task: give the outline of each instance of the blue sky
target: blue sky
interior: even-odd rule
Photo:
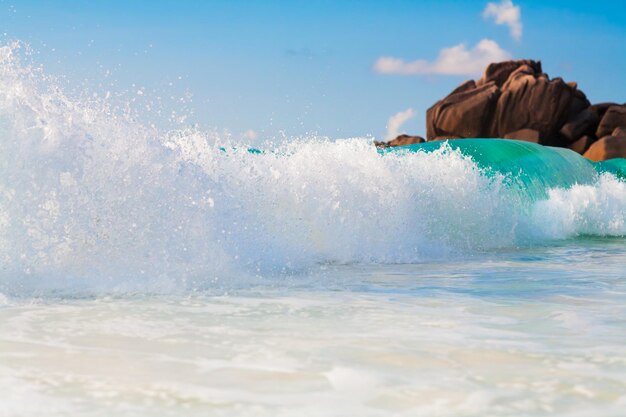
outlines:
[[[334,137],[367,136],[386,137],[389,118],[403,111],[406,120],[399,130],[423,135],[425,110],[471,74],[476,45],[487,45],[484,55],[541,59],[549,76],[561,76],[567,81],[576,81],[592,102],[607,101],[626,102],[626,1],[512,1],[520,14],[497,25],[497,14],[484,15],[490,1],[366,1],[157,1],[0,1],[0,39],[2,43],[17,39],[29,43],[37,53],[33,60],[44,65],[49,73],[66,77],[69,84],[79,91],[85,85],[92,89],[135,92],[142,89],[147,97],[184,98],[184,102],[169,102],[181,114],[193,113],[183,122],[207,129],[228,130],[236,137],[252,130],[258,137],[297,136],[312,133]],[[441,50],[457,46],[455,52],[470,54],[460,65],[436,63]],[[382,58],[395,58],[395,64],[382,70],[375,64]],[[511,0],[493,0],[498,7]]]

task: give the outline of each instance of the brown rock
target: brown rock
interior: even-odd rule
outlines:
[[[617,128],[616,127],[612,133],[612,136],[626,137],[626,127],[618,127]]]
[[[595,162],[616,158],[626,158],[626,137],[620,136],[605,136],[592,144],[590,148],[585,152],[583,156]]]
[[[600,121],[608,109],[609,108],[613,106],[618,106],[618,104],[616,103],[610,102],[606,102],[604,103],[600,103],[589,106],[588,110],[595,114],[597,117]]]
[[[570,111],[568,121],[573,119],[579,114],[590,106],[590,103],[584,93],[576,88],[573,89],[574,95],[572,102],[570,106]],[[568,85],[575,84],[577,83],[568,83]],[[597,121],[598,119],[598,123],[600,119],[598,116]]]
[[[596,134],[597,137],[601,137],[606,136],[611,134],[615,128],[620,127],[626,127],[626,106],[619,106],[615,105],[617,106],[612,106],[607,109],[600,122],[597,129]]]
[[[582,155],[586,152],[593,143],[595,139],[595,138],[591,136],[585,135],[569,145],[569,149],[570,149]]]
[[[542,73],[541,62],[529,60],[518,60],[490,64],[479,82],[466,81],[445,98],[438,102],[427,111],[427,139],[458,137],[502,137],[513,134],[524,140],[538,141],[544,144],[557,146],[565,145],[595,130],[594,122],[598,123],[589,112],[579,116],[590,104],[584,93],[577,89],[577,83],[565,83],[560,77],[550,80],[546,73]],[[570,123],[561,134],[560,130],[565,123]],[[528,129],[536,132],[524,131]]]
[[[466,81],[441,100],[427,110],[427,140],[442,140],[454,138],[499,137],[529,141],[546,145],[568,147],[580,153],[588,151],[597,138],[607,136],[620,137],[625,133],[614,134],[615,128],[622,126],[626,131],[626,104],[604,103],[591,105],[583,92],[579,90],[577,82],[566,82],[558,77],[551,79],[543,72],[540,61],[521,60],[495,63],[488,65],[481,79],[477,81]],[[602,142],[613,146],[613,139]]]
[[[562,136],[569,142],[573,142],[585,135],[590,135],[594,133],[599,122],[599,118],[594,113],[587,109],[585,109],[572,119],[565,124],[559,131]]]
[[[485,70],[483,77],[479,80],[478,85],[482,85],[493,81],[500,88],[508,79],[512,73],[523,67],[523,71],[528,74],[537,75],[542,73],[541,61],[523,60],[518,60],[516,61],[507,61],[489,64]]]
[[[443,136],[466,137],[485,137],[489,134],[492,115],[499,96],[499,90],[495,83],[491,82],[476,88],[455,93],[438,102],[427,111],[427,140]]]
[[[559,130],[569,117],[571,104],[574,98],[574,90],[560,79],[556,79],[551,81],[525,74],[513,74],[503,88],[502,94],[499,98],[495,114],[492,135],[497,137],[507,132],[511,132],[526,128],[538,131],[543,138],[555,138]]]
[[[537,143],[541,143],[541,137],[540,133],[536,130],[530,129],[522,129],[520,130],[503,135],[503,138],[508,139],[527,141]]]
[[[376,147],[383,148],[402,146],[421,143],[425,142],[424,138],[417,136],[412,136],[403,134],[388,142],[383,142],[375,141],[374,143]]]

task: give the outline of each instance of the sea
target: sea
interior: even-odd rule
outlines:
[[[61,82],[24,58],[17,43],[0,47],[0,416],[345,416],[504,417],[508,416],[619,417],[626,415],[626,184],[610,174],[599,175],[593,183],[547,190],[543,197],[510,192],[507,179],[490,176],[469,157],[446,146],[432,153],[379,153],[368,138],[297,137],[252,144],[194,127],[163,129],[143,120],[132,105],[105,94],[70,94]]]

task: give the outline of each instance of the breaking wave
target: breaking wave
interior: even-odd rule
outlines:
[[[380,153],[364,138],[337,140],[313,138],[263,144],[264,153],[250,152],[246,143],[233,143],[197,129],[161,130],[144,124],[106,99],[80,99],[69,97],[55,81],[38,68],[23,64],[17,45],[0,47],[0,291],[7,293],[72,287],[101,288],[123,285],[139,288],[147,282],[160,287],[203,286],[241,274],[261,274],[307,268],[320,263],[410,263],[471,252],[538,244],[579,235],[626,236],[626,185],[607,173],[591,184],[549,190],[549,198],[536,202],[511,192],[503,177],[488,175],[470,158],[446,146],[430,153]]]

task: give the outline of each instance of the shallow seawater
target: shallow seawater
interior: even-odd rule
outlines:
[[[170,295],[121,295],[89,294],[2,299],[0,314],[0,416],[38,415],[149,416],[185,415],[297,416],[622,416],[626,406],[626,243],[623,238],[579,238],[552,246],[484,253],[440,263],[381,265],[321,265],[308,273],[258,279],[254,284]]]

